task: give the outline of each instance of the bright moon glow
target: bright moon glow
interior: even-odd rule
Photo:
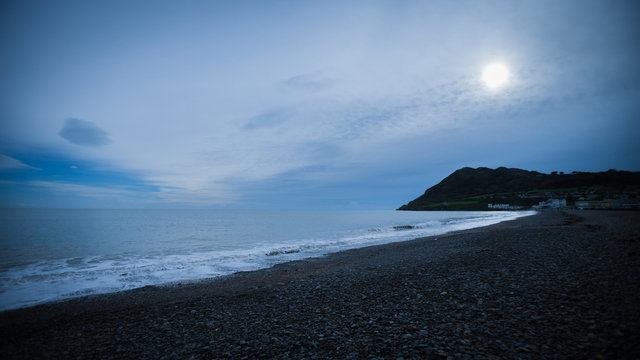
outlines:
[[[509,72],[508,68],[504,65],[499,63],[495,63],[487,66],[485,68],[482,75],[482,79],[488,88],[495,89],[505,85],[509,78]]]

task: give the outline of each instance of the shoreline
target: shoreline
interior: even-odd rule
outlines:
[[[332,253],[376,245],[412,240],[416,238],[437,235],[455,231],[461,226],[455,225],[425,226],[410,219],[398,219],[394,224],[403,224],[403,220],[411,225],[397,225],[393,226],[373,225],[369,230],[347,235],[323,237],[318,238],[326,241],[318,247],[315,241],[282,243],[271,245],[256,245],[256,249],[246,248],[232,250],[236,253],[234,261],[246,262],[246,266],[231,270],[225,268],[227,261],[223,256],[210,249],[203,252],[190,255],[178,252],[177,256],[187,261],[200,257],[209,252],[214,259],[209,258],[207,266],[209,274],[192,275],[189,265],[181,266],[179,259],[164,265],[166,259],[152,260],[142,266],[155,262],[155,266],[164,269],[159,271],[139,272],[134,257],[118,260],[120,269],[113,269],[112,274],[108,274],[111,264],[104,264],[100,257],[111,257],[110,255],[76,256],[62,256],[58,259],[42,260],[60,269],[51,274],[48,269],[39,269],[45,272],[47,277],[53,277],[57,273],[62,274],[54,288],[44,279],[40,279],[40,273],[36,267],[27,266],[24,268],[8,269],[7,282],[17,283],[17,290],[9,287],[3,295],[6,300],[0,308],[0,312],[22,309],[85,297],[123,292],[146,287],[170,287],[176,284],[198,283],[240,272],[244,272],[269,268],[277,264],[325,256]],[[505,216],[497,216],[489,220],[477,215],[472,219],[465,219],[462,227],[483,227],[490,223],[505,221],[534,214],[535,211],[510,212]],[[155,277],[157,280],[147,281],[127,282],[126,277],[139,278],[144,276]],[[80,282],[76,285],[63,275],[68,273],[75,274]],[[94,266],[100,268],[104,266],[107,274],[91,274]],[[259,239],[265,231],[253,233],[252,239]],[[111,284],[111,288],[101,287],[101,283]],[[32,284],[30,280],[23,283],[23,279],[37,279]],[[141,252],[138,257],[143,257],[146,262],[145,253]],[[386,221],[395,214],[386,214]],[[160,257],[173,257],[166,253]],[[65,291],[56,291],[57,286]],[[94,264],[86,268],[85,263]],[[165,268],[170,277],[159,280],[167,276]],[[40,261],[34,259],[36,266]],[[368,228],[364,224],[362,229]],[[367,238],[364,242],[360,238]],[[21,291],[29,295],[22,295]]]
[[[498,225],[503,223],[517,220],[522,218],[539,214],[539,212],[534,212],[530,215],[523,215],[513,219],[505,220],[495,224],[478,226],[473,228],[460,230],[454,230],[436,235],[424,236],[406,240],[394,241],[388,243],[376,244],[330,252],[319,256],[312,256],[305,258],[285,261],[263,268],[252,270],[243,270],[228,274],[212,277],[188,280],[177,280],[165,283],[143,286],[136,288],[118,291],[92,294],[49,300],[29,305],[4,310],[0,310],[0,315],[4,313],[23,310],[28,310],[32,308],[44,306],[54,306],[59,303],[88,300],[97,297],[111,296],[127,298],[127,293],[140,291],[145,292],[151,290],[170,290],[176,288],[204,285],[214,282],[225,282],[225,278],[240,275],[247,275],[251,276],[252,273],[265,271],[270,272],[274,267],[292,265],[299,263],[307,264],[311,261],[318,259],[325,258],[339,253],[351,251],[356,251],[367,248],[383,247],[392,244],[431,239],[435,239],[453,234],[459,234],[478,229],[486,228]],[[533,212],[528,210],[523,212]],[[396,226],[401,228],[405,226]]]
[[[497,224],[418,239],[342,251],[321,257],[282,263],[269,268],[177,285],[151,286],[116,293],[95,295],[0,312],[0,350],[4,358],[112,358],[127,357],[150,358],[275,358],[373,358],[406,358],[448,356],[549,358],[554,357],[623,357],[640,355],[640,308],[639,258],[640,212],[567,211],[549,211]]]

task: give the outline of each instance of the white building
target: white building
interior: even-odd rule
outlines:
[[[503,210],[507,210],[511,208],[509,204],[495,204],[489,203],[488,206],[489,209],[496,209]]]
[[[552,198],[541,202],[536,206],[534,206],[534,208],[539,209],[549,208],[556,209],[562,208],[567,206],[566,203],[566,199],[554,199]]]

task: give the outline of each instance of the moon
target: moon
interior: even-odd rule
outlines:
[[[504,86],[508,82],[510,74],[508,69],[505,64],[499,63],[493,63],[486,66],[483,71],[482,75],[482,79],[486,86],[490,89],[497,89]]]

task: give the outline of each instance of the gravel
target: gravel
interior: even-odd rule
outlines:
[[[488,227],[410,241],[341,252],[321,258],[296,261],[261,270],[193,283],[163,287],[149,287],[115,294],[99,295],[0,313],[0,357],[4,359],[58,358],[63,359],[208,359],[212,358],[255,359],[259,358],[298,359],[493,359],[640,358],[640,212],[591,211],[571,212],[550,211]]]

